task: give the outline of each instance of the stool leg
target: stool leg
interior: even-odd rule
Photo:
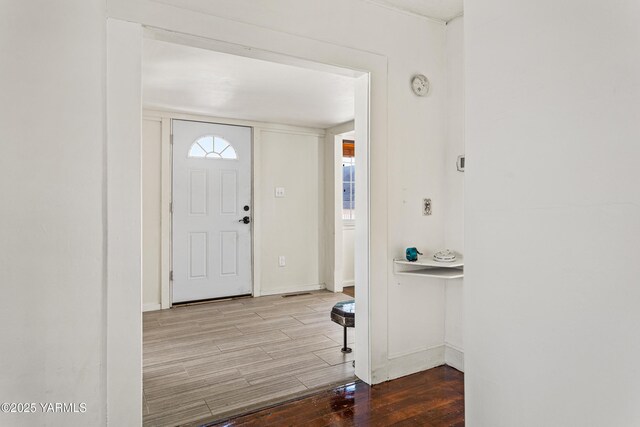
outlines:
[[[348,327],[344,326],[344,341],[343,347],[341,350],[341,352],[346,353],[351,353],[352,351],[352,349],[348,347],[347,346],[347,328]]]

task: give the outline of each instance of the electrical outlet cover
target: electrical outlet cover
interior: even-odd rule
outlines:
[[[424,216],[428,216],[432,214],[432,203],[430,198],[425,198],[423,199],[422,208],[422,212]]]

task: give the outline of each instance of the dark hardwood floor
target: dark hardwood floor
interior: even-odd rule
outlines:
[[[353,286],[349,286],[351,287],[344,287],[342,293],[343,293],[352,297],[355,297],[355,287]]]
[[[210,426],[241,427],[256,426],[419,426],[464,426],[464,374],[446,365],[371,387],[362,382],[344,386],[306,398],[276,406]]]

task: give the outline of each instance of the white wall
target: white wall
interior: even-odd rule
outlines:
[[[446,209],[445,232],[445,246],[464,256],[464,183],[465,173],[458,172],[456,166],[457,157],[465,153],[464,128],[464,63],[463,40],[463,18],[459,17],[447,23],[446,32],[447,84],[447,134],[444,175],[446,188],[445,195]],[[463,352],[464,347],[463,342],[463,279],[454,279],[446,281],[445,290],[445,340],[447,347],[445,351],[445,361],[450,365],[462,370],[464,369]]]
[[[249,4],[228,0],[168,0],[161,3],[147,0],[108,0],[110,16],[152,26],[289,55],[359,69],[372,66],[371,97],[370,155],[371,210],[370,215],[370,287],[360,307],[371,307],[371,316],[362,323],[372,341],[362,348],[371,347],[371,371],[364,359],[355,366],[367,381],[378,382],[444,362],[444,286],[442,281],[404,278],[399,282],[392,272],[392,258],[401,255],[406,246],[412,243],[433,251],[444,245],[443,167],[445,130],[444,102],[446,94],[444,43],[445,25],[412,15],[387,9],[368,2],[336,0],[301,3],[293,0],[278,0]],[[410,90],[410,79],[414,73],[424,73],[431,79],[432,91],[428,97],[418,98]],[[434,199],[434,216],[422,217],[420,205],[423,196]],[[359,253],[365,258],[367,250]]]
[[[0,3],[0,87],[0,207],[0,282],[3,294],[0,304],[0,328],[2,371],[0,383],[0,402],[85,402],[88,410],[83,414],[0,414],[0,423],[4,426],[30,425],[103,426],[106,420],[105,347],[106,332],[105,317],[105,169],[105,97],[104,92],[105,18],[104,1],[88,0],[61,4],[47,1],[4,1]]]
[[[324,198],[323,181],[323,137],[259,129],[256,144],[260,144],[260,157],[253,160],[260,163],[260,175],[256,180],[260,186],[254,190],[260,192],[260,210],[255,213],[260,216],[261,228],[261,278],[260,291],[261,295],[324,288],[324,280],[321,274],[324,270],[321,247],[325,241],[320,239],[324,232],[323,222],[320,215],[323,211]],[[274,198],[275,187],[285,187],[285,198]],[[281,255],[286,256],[286,267],[279,267],[277,258]]]
[[[325,288],[324,273],[324,223],[321,217],[324,207],[323,130],[257,122],[249,122],[226,119],[228,123],[252,126],[254,134],[253,180],[254,184],[253,228],[255,256],[253,260],[257,296]],[[161,212],[162,132],[161,119],[170,117],[225,122],[225,119],[196,116],[190,116],[179,113],[146,111],[143,123],[142,151],[144,275],[143,286],[143,309],[148,310],[160,310],[161,292]],[[285,198],[274,198],[275,187],[285,187]],[[280,267],[277,260],[280,255],[286,256],[286,267]]]
[[[355,277],[354,262],[354,254],[355,248],[354,244],[355,234],[355,229],[351,226],[343,226],[342,241],[342,249],[343,247],[342,256],[342,272],[343,286],[353,286]]]
[[[428,256],[443,248],[445,244],[445,222],[447,213],[445,180],[446,106],[447,82],[446,78],[445,33],[445,27],[436,40],[441,50],[427,50],[424,56],[431,64],[430,69],[424,71],[431,83],[431,92],[426,98],[418,98],[409,90],[400,90],[399,84],[406,83],[397,76],[390,84],[395,90],[394,100],[399,104],[390,111],[390,118],[403,122],[406,127],[390,129],[389,149],[387,153],[389,161],[388,191],[388,259],[403,258],[407,247],[416,247]],[[442,364],[445,360],[445,280],[411,276],[395,276],[391,268],[388,274],[388,343],[389,377],[393,378]],[[422,216],[422,198],[432,199],[433,215]],[[435,42],[434,38],[425,35],[426,39]]]
[[[162,126],[160,118],[148,118],[143,119],[142,128],[142,221],[143,257],[142,261],[143,275],[143,311],[159,310],[161,306],[161,255],[162,251],[161,230],[161,219],[162,175],[161,171],[162,135]]]
[[[466,148],[467,154],[465,215],[466,249],[465,288],[465,354],[466,420],[470,426],[640,426],[640,342],[638,335],[640,324],[640,266],[636,258],[640,250],[640,173],[636,165],[640,154],[640,56],[639,3],[634,1],[585,2],[576,0],[528,2],[501,0],[465,3]]]

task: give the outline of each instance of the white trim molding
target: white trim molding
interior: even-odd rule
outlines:
[[[464,373],[464,354],[463,350],[452,345],[448,343],[445,343],[445,349],[444,360],[446,364]]]
[[[107,223],[106,306],[106,417],[110,426],[140,425],[142,421],[142,315],[140,311],[142,303],[142,263],[141,132],[142,118],[141,103],[142,89],[140,76],[142,72],[142,25],[115,19],[107,19],[106,93],[107,97],[106,120],[107,141],[106,152]]]
[[[395,356],[389,356],[389,360],[388,371],[385,376],[390,380],[426,370],[445,364],[445,344],[440,345],[412,352]],[[386,374],[382,372],[376,372],[377,376]]]
[[[172,191],[172,157],[171,134],[171,119],[167,117],[160,117],[161,123],[161,275],[161,290],[160,294],[161,302],[161,308],[166,309],[171,308],[172,302],[170,272],[172,267],[171,242],[171,223],[172,219],[171,215]]]
[[[144,109],[144,117],[152,120],[165,119],[178,119],[195,121],[199,121],[257,128],[264,130],[272,130],[281,133],[287,133],[303,135],[311,135],[320,137],[325,135],[324,129],[291,125],[279,123],[271,123],[233,118],[226,118],[193,113],[181,112],[170,110]]]
[[[303,292],[313,291],[318,290],[325,289],[326,287],[324,283],[319,284],[303,285],[282,288],[274,288],[266,290],[262,290],[260,296],[274,295],[283,294]]]
[[[143,305],[143,312],[154,311],[161,310],[162,308],[161,304],[155,303],[148,303]]]

